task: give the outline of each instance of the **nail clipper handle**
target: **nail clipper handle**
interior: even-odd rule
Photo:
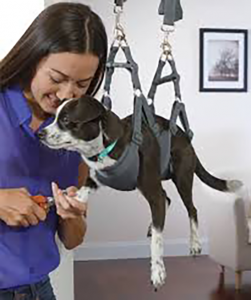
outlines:
[[[36,203],[42,208],[46,210],[47,212],[49,208],[49,207],[47,199],[48,198],[42,195],[34,195],[36,196],[31,196],[31,199]]]

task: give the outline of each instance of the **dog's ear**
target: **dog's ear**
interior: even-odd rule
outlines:
[[[76,109],[72,110],[71,114],[71,118],[74,120],[81,120],[81,123],[87,123],[91,121],[99,118],[105,113],[105,109],[101,103],[93,97],[85,95],[78,99],[80,100],[76,102]],[[75,103],[71,104],[74,105],[74,104]]]
[[[102,126],[104,133],[109,140],[114,141],[120,138],[123,134],[123,128],[122,123],[120,119],[116,114],[109,110],[105,110],[107,111],[103,114],[101,122],[102,122]]]

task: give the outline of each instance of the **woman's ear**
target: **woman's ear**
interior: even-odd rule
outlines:
[[[109,110],[107,110],[102,118],[102,127],[104,131],[105,134],[109,140],[114,141],[120,138],[123,134],[123,128],[122,123],[119,117],[111,111]]]

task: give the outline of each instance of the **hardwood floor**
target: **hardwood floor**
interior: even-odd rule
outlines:
[[[251,300],[251,272],[243,272],[243,278],[242,289],[238,292],[235,291],[235,274],[233,271],[226,269],[225,274],[225,284],[220,275],[220,268],[206,256],[201,256],[196,258],[188,257],[169,257],[165,258],[165,262],[167,273],[166,283],[158,292],[154,292],[149,279],[149,259],[112,260],[108,261],[101,261],[75,262],[75,300],[174,300]]]

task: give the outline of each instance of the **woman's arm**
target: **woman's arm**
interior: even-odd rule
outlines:
[[[59,238],[64,245],[66,249],[71,250],[78,246],[83,242],[87,227],[86,221],[85,217],[77,217],[73,219],[64,219],[60,217],[59,216],[58,230],[58,234]]]
[[[67,198],[63,194],[61,190],[54,186],[53,191],[54,197],[59,200],[56,201],[57,211],[59,215],[58,232],[59,237],[66,249],[70,250],[78,246],[83,242],[87,227],[86,220],[86,213],[87,207],[85,203],[81,203],[73,198],[72,201],[67,201]],[[82,162],[79,167],[79,174],[78,189],[85,183],[88,175],[88,168],[86,164]],[[68,189],[68,195],[74,197],[77,189],[72,187]]]

